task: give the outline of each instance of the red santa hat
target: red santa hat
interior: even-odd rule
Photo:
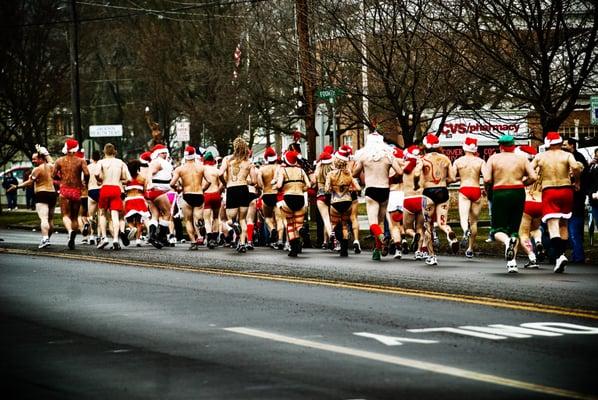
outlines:
[[[295,142],[299,142],[303,135],[299,130],[296,130],[292,132],[293,141]]]
[[[73,139],[67,139],[62,150],[63,154],[72,153],[76,153],[79,149],[79,144],[77,140]]]
[[[79,158],[84,159],[85,157],[84,153],[84,149],[81,149],[75,153],[75,156]]]
[[[333,146],[329,145],[328,145],[323,148],[323,152],[326,152],[330,154],[333,154],[334,152]]]
[[[139,158],[140,161],[143,162],[147,163],[151,162],[152,158],[151,157],[152,153],[149,151],[145,151],[147,152],[142,153]]]
[[[332,161],[332,155],[328,152],[323,152],[319,155],[318,160],[321,164],[330,164]]]
[[[353,150],[351,146],[347,145],[343,145],[342,144],[341,149],[344,149],[349,155],[350,156],[354,155],[353,154]]]
[[[273,147],[268,147],[265,149],[264,156],[263,155],[264,159],[267,162],[275,162],[277,158],[277,154]]]
[[[478,142],[476,138],[468,137],[466,137],[462,147],[464,151],[473,153],[477,152],[477,142]]]
[[[394,157],[397,158],[401,159],[405,157],[403,150],[400,148],[399,147],[395,147],[393,153]]]
[[[189,145],[187,145],[184,150],[184,158],[187,160],[192,160],[196,159],[196,151],[194,147]]]
[[[537,153],[537,151],[534,147],[527,145],[521,145],[516,148],[515,152],[519,154],[525,155],[528,159],[532,160]]]
[[[351,155],[351,151],[344,146],[340,146],[342,147],[334,153],[336,154],[334,154],[337,159],[344,161],[348,161]]]
[[[151,159],[153,160],[154,159],[160,154],[164,153],[168,154],[169,152],[166,146],[162,144],[158,144],[154,146],[151,151],[152,151]]]
[[[546,147],[549,147],[553,145],[562,143],[563,139],[562,138],[558,132],[548,132],[545,138],[544,142]]]
[[[438,137],[434,134],[433,133],[429,133],[424,137],[423,142],[424,146],[428,149],[437,148],[439,147],[439,141]]]
[[[289,166],[294,166],[297,164],[297,160],[299,155],[299,153],[293,150],[288,150],[290,151],[286,151],[283,155],[283,162]]]
[[[421,152],[420,148],[416,145],[412,145],[406,149],[405,156],[406,159],[414,159],[418,158],[421,154]]]

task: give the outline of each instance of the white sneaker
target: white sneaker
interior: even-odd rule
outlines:
[[[564,272],[566,266],[568,262],[568,261],[567,257],[563,254],[557,258],[556,263],[554,269],[553,268],[554,273],[560,273]]]
[[[397,249],[396,248],[395,253],[393,257],[395,259],[401,259],[402,255],[402,254],[401,250]]]
[[[47,247],[50,245],[50,241],[49,238],[45,238],[47,239],[42,239],[38,247],[40,249]]]
[[[518,269],[515,258],[507,262],[507,272],[510,273],[518,273]]]
[[[135,227],[133,227],[129,229],[128,234],[128,239],[131,240],[136,237],[137,232],[137,228]]]
[[[539,265],[537,263],[535,256],[529,256],[528,262],[525,265],[524,263],[524,268],[537,269],[539,269]]]
[[[425,261],[426,265],[430,265],[433,266],[438,264],[436,256],[428,256]]]
[[[97,249],[102,249],[108,245],[109,243],[108,239],[104,237],[103,239],[102,237],[97,246]]]

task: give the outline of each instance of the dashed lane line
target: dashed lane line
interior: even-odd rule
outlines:
[[[597,397],[564,389],[537,384],[463,369],[445,365],[373,352],[335,345],[317,342],[244,327],[230,327],[223,330],[240,334],[291,345],[356,357],[420,370],[503,386],[539,393],[576,399],[598,399]]]
[[[207,274],[293,283],[297,283],[388,294],[401,295],[448,301],[517,310],[535,312],[594,320],[598,320],[598,311],[569,308],[538,303],[510,300],[488,297],[457,294],[407,288],[395,286],[381,285],[364,283],[282,275],[261,272],[233,271],[221,268],[211,267],[197,267],[189,265],[164,263],[158,264],[135,260],[127,260],[104,257],[78,254],[56,253],[9,248],[5,248],[4,254],[35,256],[45,256],[82,261],[88,261],[136,267]]]

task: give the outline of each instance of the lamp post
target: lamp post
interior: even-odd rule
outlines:
[[[78,17],[76,7],[76,0],[70,0],[70,16],[72,21],[69,42],[69,49],[71,72],[71,103],[72,107],[74,137],[82,144],[82,139],[80,105],[79,69],[78,60],[79,62],[79,48],[78,44],[79,36]]]

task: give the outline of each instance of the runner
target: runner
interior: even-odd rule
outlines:
[[[404,197],[403,184],[403,174],[397,174],[396,172],[392,171],[389,178],[390,190],[387,211],[387,219],[391,236],[395,249],[394,259],[402,259],[402,247],[406,247],[407,244],[406,239],[402,239],[402,230]],[[393,155],[396,159],[402,162],[404,157],[404,151],[398,147],[395,147]]]
[[[96,180],[95,176],[99,171],[98,161],[100,160],[100,152],[93,150],[91,158],[91,162],[88,166],[89,174],[89,181],[87,186],[88,190],[88,206],[87,215],[90,226],[90,233],[89,244],[95,246],[101,238],[97,238],[94,233],[97,229],[97,222],[99,219],[97,208],[97,202],[99,201],[100,187]],[[96,230],[93,227],[95,222]]]
[[[424,237],[424,218],[422,205],[423,199],[422,194],[423,188],[420,184],[421,175],[423,166],[422,157],[423,155],[417,145],[412,145],[404,151],[406,164],[403,170],[403,190],[404,194],[403,209],[403,221],[405,233],[413,238],[409,250],[414,253],[414,260],[423,260],[427,258],[427,250],[425,255],[422,248]],[[405,254],[407,250],[403,248]]]
[[[83,182],[82,177],[89,179],[89,172],[85,160],[76,157],[75,154],[79,149],[79,143],[74,139],[67,139],[62,151],[66,155],[58,159],[54,166],[54,176],[60,180],[60,193],[59,200],[62,216],[63,223],[68,233],[68,248],[72,250],[75,248],[75,239],[78,229],[78,216],[81,203],[81,193],[83,186]]]
[[[332,164],[332,157],[331,153],[327,151],[323,151],[319,156],[313,176],[312,183],[316,188],[316,204],[324,229],[322,248],[333,250],[335,246],[335,234],[332,229],[330,213],[330,193],[326,191],[325,187],[326,183],[326,179],[329,173],[333,169]]]
[[[463,145],[462,145],[465,155],[456,159],[453,165],[455,177],[460,180],[460,185],[458,199],[460,222],[461,227],[464,234],[461,243],[461,247],[466,247],[465,256],[471,259],[474,255],[474,246],[477,235],[477,225],[482,205],[482,197],[483,193],[480,184],[481,171],[485,162],[481,158],[477,156],[477,138],[466,137]]]
[[[206,151],[203,156],[204,180],[203,184],[204,198],[203,216],[207,239],[207,244],[209,249],[214,249],[217,245],[220,226],[219,214],[222,202],[222,194],[223,186],[220,181],[219,176],[219,172],[213,155],[210,151]]]
[[[276,206],[277,200],[277,190],[273,187],[272,182],[279,167],[276,151],[271,147],[266,147],[264,154],[264,159],[266,164],[261,167],[258,172],[258,183],[262,191],[262,208],[266,224],[270,233],[269,238],[269,244],[274,247],[275,246],[283,247],[283,241],[282,241],[284,230],[280,209]]]
[[[248,250],[254,250],[253,238],[254,234],[254,228],[256,223],[257,211],[257,201],[259,197],[257,186],[257,171],[256,166],[252,164],[249,175],[248,184],[249,200],[249,204],[247,210],[246,220],[247,228],[247,241],[245,245]],[[251,159],[252,152],[250,148],[250,157]]]
[[[540,227],[542,215],[542,192],[541,190],[542,180],[540,175],[537,181],[530,185],[526,189],[526,196],[523,214],[519,230],[519,238],[521,247],[529,258],[523,268],[539,268],[537,261],[538,258],[534,252],[534,245],[531,240],[533,237],[536,247],[536,251],[540,254],[543,250]],[[515,152],[524,156],[531,162],[537,153],[535,148],[527,145],[517,146]]]
[[[141,163],[139,160],[133,160],[126,164],[131,178],[126,184],[125,189],[126,196],[124,200],[124,218],[130,229],[128,239],[136,238],[136,247],[141,247],[141,234],[144,223],[150,216],[144,194],[146,189],[145,180],[140,173]]]
[[[509,135],[502,135],[499,140],[500,153],[491,155],[482,170],[485,184],[492,184],[492,197],[491,235],[497,240],[504,244],[507,273],[518,273],[516,259],[519,227],[521,223],[525,201],[525,192],[524,185],[531,185],[538,179],[535,172],[527,158],[514,153],[515,147],[514,138]]]
[[[52,159],[45,147],[36,145],[37,152],[32,155],[32,162],[35,166],[30,175],[28,180],[17,185],[13,185],[6,191],[8,192],[33,185],[35,194],[34,198],[36,211],[40,220],[40,226],[42,238],[38,248],[44,248],[50,246],[50,238],[54,230],[53,221],[57,197],[52,178],[53,174],[53,170]]]
[[[169,159],[169,152],[165,145],[158,144],[152,148],[151,160],[148,173],[151,177],[147,184],[148,189],[146,196],[152,217],[149,229],[149,243],[159,249],[165,246],[172,246],[169,241],[171,216],[171,207],[176,197],[176,193],[171,191],[170,184],[172,177],[173,167]]]
[[[183,199],[182,208],[186,230],[190,240],[190,250],[197,250],[200,244],[197,231],[199,219],[203,219],[203,211],[204,197],[202,188],[204,176],[204,167],[196,162],[196,152],[194,147],[187,145],[184,150],[184,163],[175,169],[173,175],[170,185],[173,189],[180,192],[180,188],[178,186],[180,181],[182,185],[182,195]]]
[[[432,239],[434,238],[434,222],[446,234],[449,246],[453,253],[457,253],[459,248],[459,244],[455,234],[448,224],[449,195],[447,184],[455,181],[454,172],[449,158],[443,154],[439,153],[439,140],[437,136],[433,134],[427,134],[423,141],[425,148],[425,154],[423,158],[422,181],[423,190],[422,192],[426,234]],[[438,264],[433,243],[430,240],[427,250],[429,254],[425,261],[426,265],[436,265]]]
[[[372,255],[372,260],[380,260],[381,255],[386,256],[388,253],[388,238],[385,238],[383,231],[380,225],[383,225],[389,196],[389,172],[392,167],[397,174],[402,174],[402,169],[399,164],[398,160],[394,158],[392,149],[384,141],[383,137],[378,132],[374,131],[368,135],[366,145],[356,153],[356,163],[353,172],[353,177],[358,177],[363,169],[365,183],[366,187],[365,192],[367,213],[370,230],[375,240],[375,248]]]
[[[124,246],[128,246],[130,242],[128,235],[120,230],[121,223],[121,213],[123,209],[123,204],[121,196],[122,192],[122,182],[127,182],[131,180],[131,176],[125,163],[116,157],[116,150],[114,144],[108,143],[104,146],[104,158],[98,162],[98,171],[95,176],[98,183],[101,184],[100,195],[98,203],[99,215],[98,230],[102,238],[96,247],[101,250],[109,244],[107,236],[107,211],[110,211],[111,226],[113,235],[112,246],[112,250],[120,250],[119,237],[122,241]]]
[[[289,257],[296,257],[301,250],[300,230],[303,226],[306,208],[306,203],[305,192],[310,185],[310,181],[304,170],[298,166],[298,152],[291,150],[283,154],[283,164],[277,173],[274,183],[275,187],[283,190],[284,194],[283,199],[279,204],[286,217],[287,231],[287,236],[290,246]]]
[[[247,230],[246,217],[250,199],[248,184],[249,175],[252,167],[252,163],[249,159],[249,149],[246,142],[239,136],[233,142],[233,154],[224,158],[220,170],[220,175],[223,182],[226,186],[226,208],[227,224],[236,228],[236,233],[239,240],[236,250],[241,253],[245,253],[247,249],[245,245],[247,234]],[[232,225],[234,220],[237,225]],[[240,232],[238,227],[240,224]]]
[[[348,257],[348,224],[350,220],[352,200],[351,199],[351,191],[360,190],[359,186],[347,166],[350,154],[348,150],[341,147],[334,155],[333,169],[327,174],[324,188],[326,193],[330,193],[330,219],[335,232],[335,236],[340,242],[340,257]]]
[[[83,237],[81,243],[84,244],[89,244],[90,224],[88,218],[88,184],[84,184],[81,193],[81,206],[79,211],[78,220],[78,225],[80,229],[81,233]],[[85,159],[84,151],[81,149],[75,153],[75,156],[81,159]],[[88,167],[89,170],[89,164]]]
[[[558,132],[549,132],[545,139],[546,151],[537,155],[533,162],[533,166],[538,168],[542,177],[542,200],[543,204],[542,213],[542,221],[547,224],[551,246],[554,250],[556,261],[553,269],[555,273],[563,273],[568,261],[565,254],[568,238],[568,220],[572,214],[574,190],[579,190],[580,174],[583,168],[582,164],[576,161],[572,153],[567,152],[561,149],[563,140]],[[572,184],[572,176],[575,183],[575,188]]]
[[[359,203],[358,199],[360,194],[361,189],[358,190],[352,190],[350,191],[352,203],[351,206],[351,214],[350,218],[351,226],[353,237],[353,250],[355,254],[361,254],[361,248],[359,240],[359,233],[358,210]],[[355,166],[355,162],[353,154],[353,149],[348,145],[344,145],[339,149],[343,149],[349,153],[349,160],[347,163],[347,168],[351,171],[353,171]]]

